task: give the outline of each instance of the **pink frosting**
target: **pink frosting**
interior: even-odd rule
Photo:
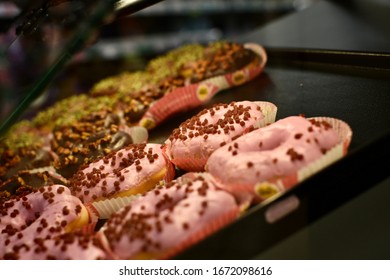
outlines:
[[[104,249],[104,246],[100,243],[100,239],[93,234],[86,234],[79,231],[75,232],[71,232],[59,235],[49,239],[35,238],[33,242],[27,242],[23,245],[30,250],[21,249],[21,251],[17,254],[11,251],[3,256],[4,259],[35,260],[45,260],[49,259],[66,260],[90,260],[109,259],[111,258]]]
[[[182,249],[222,226],[236,217],[239,211],[235,200],[232,195],[215,187],[211,182],[198,175],[194,175],[194,178],[190,178],[189,174],[170,183],[165,186],[161,186],[147,193],[136,200],[132,204],[113,214],[104,227],[103,231],[113,253],[119,259],[129,259],[142,257],[157,258],[174,251]]]
[[[57,236],[73,230],[73,228],[69,228],[70,224],[79,218],[83,215],[87,215],[87,212],[79,199],[73,196],[68,188],[61,185],[55,185],[40,188],[40,189],[21,197],[12,199],[0,205],[0,258],[5,258],[10,257],[10,252],[14,258],[24,257],[33,258],[34,252],[28,252],[30,248],[34,247],[39,240],[51,239]],[[87,223],[89,218],[84,216],[85,223]],[[44,248],[50,250],[49,246]]]
[[[320,158],[328,150],[340,142],[338,134],[331,127],[328,123],[310,120],[297,116],[293,116],[278,121],[264,128],[260,128],[242,136],[229,144],[215,151],[210,157],[206,166],[206,170],[227,188],[234,191],[235,186],[239,190],[239,186],[248,185],[252,187],[255,184],[267,180],[284,177],[298,171],[299,169]]]
[[[180,168],[189,171],[203,171],[208,158],[216,149],[229,143],[234,139],[249,131],[258,125],[258,124],[264,117],[260,107],[255,102],[245,101],[233,102],[229,104],[218,104],[209,109],[201,111],[200,113],[183,123],[176,129],[165,143],[166,154],[175,165]]]
[[[155,174],[166,168],[165,180],[169,181],[173,178],[174,172],[170,162],[166,159],[162,152],[160,144],[153,144],[133,144],[128,146],[101,159],[90,164],[85,168],[80,170],[74,175],[70,181],[70,187],[73,194],[81,199],[85,203],[92,202],[100,199],[109,198],[121,192],[137,187],[146,182]]]

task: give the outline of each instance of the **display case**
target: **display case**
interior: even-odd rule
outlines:
[[[227,40],[242,43],[251,42],[263,45],[269,58],[262,74],[241,86],[225,90],[203,105],[185,112],[149,131],[149,142],[162,143],[178,125],[196,113],[217,103],[228,103],[239,100],[268,101],[278,106],[277,119],[302,114],[308,117],[323,116],[338,118],[349,124],[353,132],[352,142],[346,156],[290,189],[252,207],[239,218],[210,236],[172,258],[177,259],[372,259],[389,258],[387,237],[390,229],[386,222],[390,215],[386,199],[390,191],[389,147],[390,135],[389,93],[390,85],[390,42],[386,26],[370,17],[366,17],[354,6],[349,3],[342,5],[327,1],[206,1],[193,1],[189,4],[182,1],[165,1],[136,13],[114,21],[106,20],[114,14],[106,10],[116,1],[107,1],[107,6],[93,6],[91,15],[82,26],[70,30],[70,35],[62,37],[60,47],[42,67],[31,76],[22,74],[25,68],[14,68],[3,84],[2,104],[12,104],[3,117],[3,130],[22,118],[30,117],[61,99],[88,91],[93,84],[106,77],[126,71],[136,71],[143,68],[150,59],[178,46],[188,43]],[[15,51],[17,46],[14,42],[6,51]]]
[[[272,259],[388,259],[388,226],[385,221],[390,212],[383,199],[388,191],[390,170],[387,164],[390,116],[386,109],[389,103],[389,44],[386,27],[378,26],[376,22],[328,2],[320,2],[309,9],[283,18],[244,36],[242,41],[251,40],[261,43],[268,47],[269,61],[265,76],[233,93],[237,96],[251,98],[258,95],[279,105],[278,116],[303,113],[307,115],[330,115],[346,120],[351,126],[354,133],[349,154],[342,160],[297,186],[287,193],[254,209],[245,217],[208,240],[184,253],[180,258],[245,258]],[[282,212],[280,220],[270,223],[267,216]],[[247,232],[246,238],[241,238],[239,232]]]

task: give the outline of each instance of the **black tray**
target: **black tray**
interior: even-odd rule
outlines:
[[[267,48],[269,62],[264,72],[259,77],[245,85],[219,93],[213,100],[204,107],[208,107],[215,103],[226,103],[236,100],[260,100],[272,102],[278,106],[277,119],[292,115],[303,114],[308,117],[319,116],[327,116],[342,119],[350,125],[353,131],[353,137],[348,155],[344,158],[283,194],[251,209],[236,221],[177,256],[176,259],[245,259],[254,258],[286,238],[310,225],[390,177],[389,161],[390,151],[390,99],[388,94],[390,87],[390,72],[387,64],[382,62],[390,60],[387,53],[360,52],[302,49],[283,49]],[[150,133],[150,142],[162,142],[179,123],[197,112],[200,108],[179,116]],[[273,223],[269,223],[266,218],[277,207],[288,207],[296,204],[300,205],[287,216]]]
[[[361,66],[354,68],[336,63],[331,65],[311,62],[290,63],[281,65],[270,60],[269,65],[261,76],[246,85],[219,93],[208,105],[221,102],[230,102],[234,100],[264,100],[272,102],[278,106],[277,120],[290,115],[304,114],[309,117],[316,116],[329,116],[341,119],[349,123],[353,131],[353,137],[348,155],[340,161],[298,185],[288,192],[273,200],[254,207],[235,222],[178,256],[177,259],[245,259],[252,258],[297,231],[309,225],[323,216],[371,188],[390,176],[388,165],[390,153],[390,115],[388,110],[390,103],[388,92],[390,85],[390,71]],[[292,196],[299,201],[299,207],[287,217],[273,224],[267,223],[265,216],[270,209],[280,202],[291,199]],[[175,122],[165,124],[151,133],[150,141],[159,142],[167,136],[178,123],[194,113],[194,111],[176,118]],[[367,58],[372,54],[367,53]]]

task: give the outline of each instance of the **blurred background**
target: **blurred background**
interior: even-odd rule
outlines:
[[[108,21],[100,27],[98,33],[94,34],[93,43],[76,54],[62,71],[51,89],[34,102],[34,108],[38,108],[61,98],[86,91],[96,82],[105,77],[122,72],[143,69],[147,61],[156,56],[181,45],[191,43],[206,43],[212,41],[227,39],[232,40],[269,22],[287,14],[305,9],[314,4],[315,0],[166,0],[131,15]],[[31,90],[31,86],[42,78],[48,68],[76,34],[78,28],[94,11],[96,0],[51,1],[60,3],[45,10],[39,10],[46,1],[13,0],[0,2],[0,73],[1,111],[0,120],[4,120],[27,93]]]
[[[203,43],[225,39],[233,41],[282,17],[311,7],[324,0],[181,0],[149,1],[158,3],[133,14],[115,19],[115,14],[105,15],[104,24],[98,25],[94,33],[88,30],[82,39],[86,41],[82,49],[74,54],[65,52],[74,38],[81,33],[80,26],[88,21],[103,1],[81,0],[13,0],[0,2],[0,122],[12,113],[24,97],[32,91],[38,82],[42,81],[41,85],[48,83],[54,77],[45,77],[49,68],[53,66],[60,55],[65,53],[70,59],[66,67],[60,66],[56,68],[55,82],[51,82],[50,89],[46,87],[44,93],[34,101],[32,109],[38,109],[66,96],[85,92],[95,83],[105,77],[128,71],[143,69],[147,61],[169,50],[185,44],[194,43]],[[365,21],[387,31],[390,37],[390,0],[337,0],[331,1],[358,15]],[[128,0],[119,2],[138,2]],[[330,13],[329,20],[333,20]],[[299,38],[300,31],[296,33]],[[29,117],[28,113],[23,116]]]

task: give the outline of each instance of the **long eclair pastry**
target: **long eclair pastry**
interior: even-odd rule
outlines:
[[[219,92],[228,88],[240,85],[253,79],[263,71],[267,61],[267,55],[263,47],[259,45],[251,43],[241,45],[241,44],[226,42],[217,42],[206,47],[201,57],[194,61],[188,61],[178,66],[176,76],[172,77],[168,77],[163,80],[163,84],[164,92],[163,96],[150,106],[140,121],[140,125],[150,129],[170,118],[176,114],[199,106],[206,103]]]

